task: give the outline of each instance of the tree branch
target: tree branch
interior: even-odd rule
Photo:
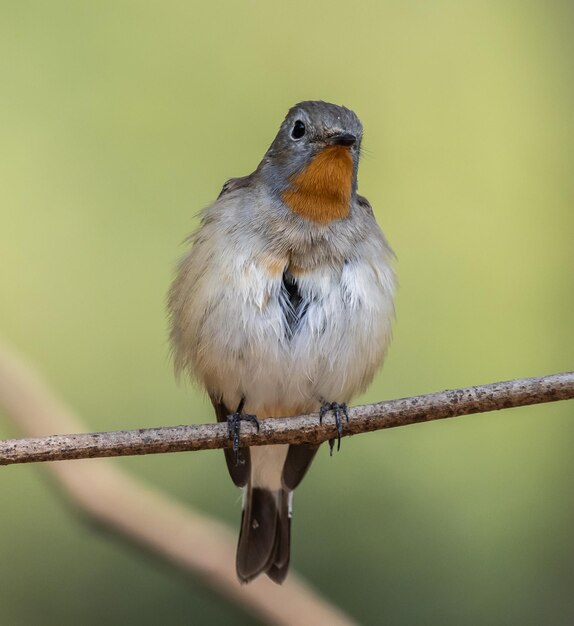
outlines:
[[[64,493],[87,517],[98,521],[103,527],[152,553],[183,571],[192,573],[202,583],[243,608],[264,623],[275,626],[300,626],[304,624],[328,624],[332,626],[352,626],[356,623],[339,608],[331,604],[293,572],[280,587],[266,577],[261,577],[247,585],[242,585],[237,578],[234,565],[235,561],[236,533],[220,521],[180,503],[131,476],[110,460],[49,463],[44,466],[52,475]],[[0,408],[24,432],[35,437],[52,432],[81,430],[84,426],[77,416],[64,404],[32,369],[0,341]]]
[[[417,396],[355,407],[349,410],[349,423],[344,425],[343,437],[382,429],[470,414],[574,398],[574,371],[541,377],[520,379]],[[46,461],[136,455],[231,447],[226,424],[219,423],[80,434],[56,435],[39,438],[6,440],[0,442],[0,465]],[[321,443],[337,436],[333,416],[326,416],[321,426],[318,413],[295,417],[262,419],[259,433],[252,424],[242,423],[241,446],[251,446],[293,443]]]

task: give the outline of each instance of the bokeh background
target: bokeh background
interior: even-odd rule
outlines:
[[[360,191],[369,198],[396,252],[400,282],[394,340],[384,369],[360,402],[574,369],[574,7],[569,1],[305,2],[82,2],[1,1],[0,6],[0,334],[27,355],[95,431],[212,420],[209,401],[189,385],[175,385],[166,340],[165,296],[184,236],[196,226],[196,212],[216,197],[224,180],[252,172],[271,141],[287,109],[301,99],[322,99],[351,106],[364,121],[366,154],[360,168]],[[347,440],[332,459],[324,448],[295,498],[293,565],[309,582],[363,624],[424,625],[563,625],[574,623],[574,420],[572,403],[557,403],[380,432]],[[251,624],[252,619],[196,582],[80,522],[54,493],[40,466],[14,466],[1,471],[0,594],[1,624]],[[241,504],[218,451],[121,460],[122,467],[177,498],[238,526]],[[0,436],[18,435],[5,417],[0,418]]]

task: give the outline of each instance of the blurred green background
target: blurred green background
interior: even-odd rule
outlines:
[[[574,369],[574,5],[568,1],[412,2],[79,2],[0,2],[0,334],[28,355],[94,431],[212,420],[211,406],[196,389],[174,383],[166,341],[165,295],[185,235],[195,227],[197,211],[216,197],[224,180],[254,170],[288,108],[301,99],[322,99],[351,106],[364,122],[366,154],[360,169],[360,191],[368,197],[397,254],[400,284],[394,340],[385,367],[361,402]],[[564,625],[574,623],[574,457],[574,403],[557,403],[381,432],[344,441],[341,453],[330,458],[325,447],[295,498],[293,566],[317,588],[363,624],[422,625]],[[1,471],[0,560],[0,622],[10,626],[37,624],[250,624],[252,619],[190,579],[79,522],[50,487],[40,466],[14,466]],[[199,508],[238,526],[241,504],[218,451],[127,459],[118,462],[139,477]],[[18,432],[2,417],[0,437],[16,436]]]

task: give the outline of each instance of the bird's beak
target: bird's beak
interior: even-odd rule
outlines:
[[[329,143],[332,145],[338,145],[347,147],[351,147],[355,144],[357,140],[356,136],[350,133],[340,133],[329,138]]]

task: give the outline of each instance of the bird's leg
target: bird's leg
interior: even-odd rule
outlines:
[[[329,402],[323,401],[320,410],[320,421],[321,425],[325,415],[331,410],[334,414],[337,431],[337,450],[339,452],[342,433],[342,423],[341,414],[345,417],[347,423],[349,423],[348,407],[346,403]],[[335,439],[329,439],[330,453],[332,456]]]
[[[240,425],[241,421],[247,421],[255,424],[258,432],[260,427],[258,418],[254,415],[242,413],[245,402],[245,398],[242,398],[235,412],[227,416],[228,431],[229,436],[233,443],[233,449],[235,457],[235,464],[238,464],[239,439],[240,433]]]

